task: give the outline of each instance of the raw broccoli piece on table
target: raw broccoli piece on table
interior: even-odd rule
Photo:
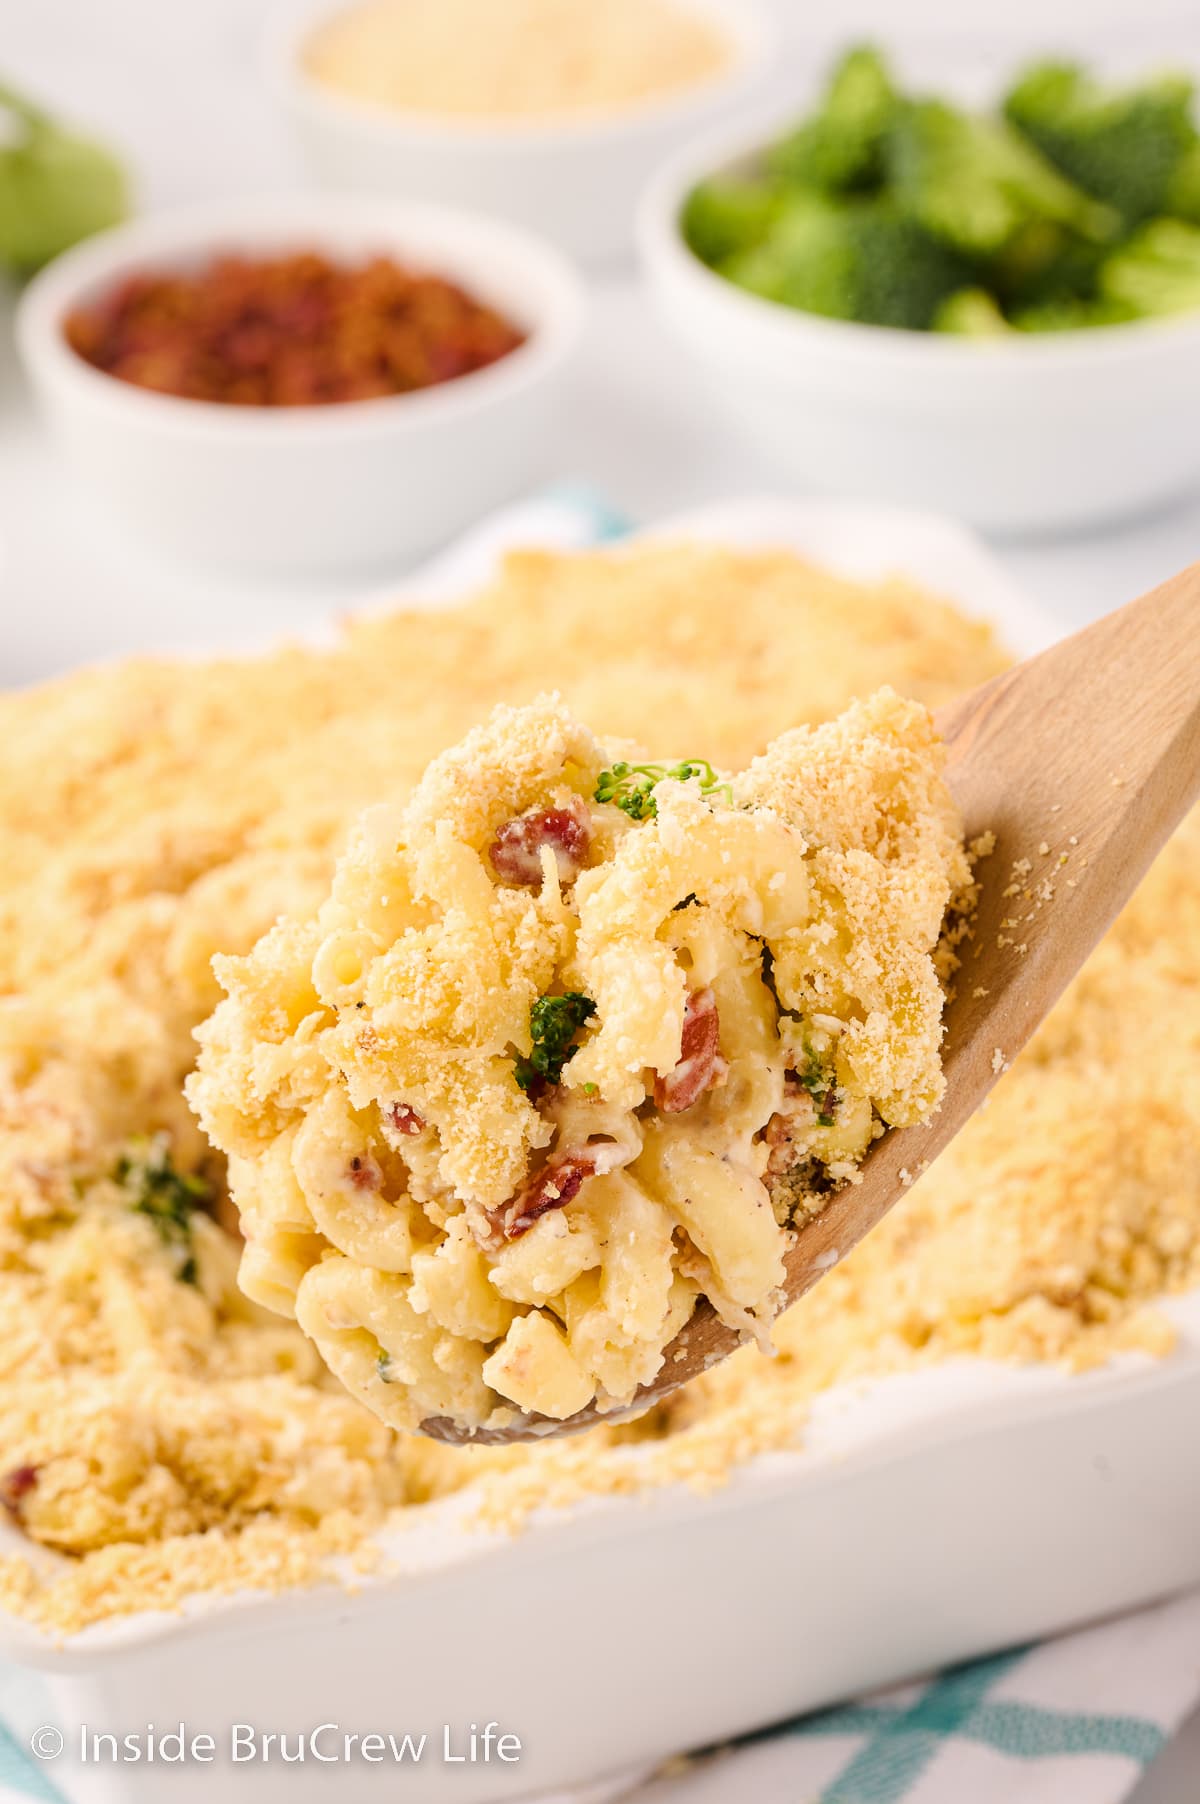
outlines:
[[[772,174],[790,183],[838,193],[877,185],[883,174],[883,144],[899,99],[883,57],[874,47],[860,46],[849,51],[836,65],[819,108],[767,152],[767,166]]]
[[[122,167],[105,146],[59,125],[34,103],[0,83],[0,266],[22,277],[30,274],[78,240],[121,221],[128,211],[127,183]]]
[[[761,180],[728,176],[710,178],[693,189],[685,204],[681,223],[686,243],[703,262],[714,265],[761,242],[779,211],[779,196],[774,188]]]
[[[973,287],[956,290],[944,301],[935,314],[932,322],[933,330],[942,333],[976,338],[1002,336],[1011,333],[1010,324],[993,296],[984,289]]]
[[[1007,118],[1068,176],[1091,195],[1117,210],[1129,226],[1169,209],[1168,193],[1179,162],[1197,146],[1197,131],[1192,119],[1193,83],[1185,75],[1167,74],[1126,89],[1106,86],[1072,63],[1042,62],[1028,69],[1017,81],[1003,105]]]
[[[869,201],[834,204],[814,196],[791,202],[763,244],[723,264],[721,272],[737,283],[769,299],[830,318],[911,329],[927,329],[941,301],[968,278],[960,260],[910,222],[894,216],[884,205]]]
[[[1131,316],[1141,318],[1166,316],[1200,309],[1200,228],[1174,219],[1157,219],[1146,224],[1103,264],[1100,279],[1101,294],[1108,302],[1128,308]]]
[[[887,141],[888,168],[896,204],[912,221],[965,256],[985,258],[997,255],[1032,221],[1048,221],[1099,241],[1114,237],[1120,222],[1115,214],[1074,185],[1007,121],[966,114],[942,102],[928,99],[901,107]]]

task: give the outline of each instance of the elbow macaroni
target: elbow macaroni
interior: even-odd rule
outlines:
[[[737,1330],[762,1339],[777,1308],[792,1227],[848,1178],[878,1132],[926,1117],[939,1101],[942,994],[933,957],[950,897],[967,884],[967,863],[928,713],[886,690],[826,726],[787,732],[718,795],[694,779],[658,781],[648,819],[593,800],[608,755],[555,698],[503,709],[432,765],[406,806],[376,808],[362,820],[316,919],[280,921],[246,957],[215,961],[226,996],[204,1028],[190,1098],[211,1138],[230,1155],[230,1183],[247,1234],[239,1281],[252,1300],[295,1318],[345,1387],[397,1428],[443,1416],[471,1428],[627,1406],[702,1296]],[[542,996],[588,999],[558,1068],[539,1069],[530,1013]],[[522,843],[521,863],[503,862],[500,832]]]

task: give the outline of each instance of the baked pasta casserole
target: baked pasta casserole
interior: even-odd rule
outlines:
[[[239,1281],[251,1299],[295,1318],[347,1389],[392,1426],[508,1427],[519,1415],[564,1420],[594,1401],[601,1413],[625,1406],[659,1374],[666,1348],[702,1298],[742,1337],[763,1340],[780,1305],[790,1227],[850,1179],[875,1135],[926,1118],[939,1101],[942,994],[934,956],[950,898],[966,886],[966,857],[928,711],[885,690],[823,727],[792,729],[732,778],[697,760],[662,765],[617,756],[553,697],[502,709],[431,765],[409,801],[367,812],[314,919],[280,921],[247,956],[216,961],[227,998],[200,1032],[201,1057],[188,1092],[212,1141],[229,1155],[229,1182],[246,1238]]]
[[[453,1448],[390,1429],[339,1386],[296,1323],[249,1300],[236,1282],[242,1250],[222,1159],[204,1138],[182,1094],[196,1059],[195,1029],[221,1002],[212,956],[246,956],[279,917],[314,918],[364,809],[413,790],[428,762],[502,704],[521,707],[553,688],[609,749],[631,740],[741,770],[796,724],[826,722],[885,683],[933,708],[1003,669],[1006,657],[986,627],[904,580],[850,583],[786,554],[677,544],[568,555],[531,551],[510,558],[480,594],[449,610],[400,610],[350,623],[333,646],[236,660],[138,660],[82,671],[0,701],[0,1604],[58,1636],[133,1610],[174,1610],[196,1592],[275,1590],[382,1563],[426,1517],[516,1527],[558,1505],[670,1483],[717,1486],[741,1461],[802,1440],[811,1402],[833,1386],[960,1357],[1094,1365],[1125,1349],[1168,1354],[1174,1331],[1158,1300],[1200,1280],[1200,812],[1183,825],[1123,914],[981,1111],[870,1235],[773,1327],[774,1359],[747,1345],[637,1420],[531,1446]],[[1066,820],[1038,869],[1013,877],[1016,911],[1076,875]],[[963,941],[957,982],[970,981],[973,947]]]

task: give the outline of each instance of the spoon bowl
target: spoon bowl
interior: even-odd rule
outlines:
[[[929,1123],[885,1133],[863,1160],[859,1177],[799,1228],[786,1258],[785,1301],[791,1305],[849,1252],[922,1174],[984,1100],[1108,928],[1187,809],[1200,795],[1200,563],[1164,585],[951,704],[937,718],[948,753],[947,775],[963,816],[966,840],[992,845],[979,865],[980,898],[946,1009],[944,1046],[945,1096]],[[441,1417],[425,1420],[422,1432],[452,1444],[538,1440],[639,1414],[735,1350],[741,1341],[704,1302],[666,1350],[660,1374],[622,1411],[599,1412],[593,1404],[564,1421],[526,1414],[506,1429],[471,1431]]]

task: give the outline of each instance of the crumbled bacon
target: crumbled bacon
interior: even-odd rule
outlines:
[[[811,1130],[815,1122],[816,1109],[813,1099],[790,1074],[786,1080],[781,1109],[770,1117],[763,1132],[763,1138],[769,1148],[767,1170],[770,1175],[781,1175],[787,1172],[795,1162],[795,1143]]]
[[[589,1147],[552,1159],[528,1181],[521,1191],[497,1212],[496,1221],[506,1240],[514,1240],[527,1232],[542,1215],[566,1206],[577,1196],[585,1180],[597,1173],[598,1153]]]
[[[24,1499],[34,1488],[38,1482],[39,1468],[31,1464],[23,1464],[0,1476],[0,1504],[19,1522],[22,1517],[22,1504]]]
[[[409,1105],[401,1102],[394,1102],[387,1113],[390,1126],[399,1134],[408,1137],[419,1135],[426,1125],[423,1117]]]
[[[583,801],[574,797],[568,806],[535,810],[505,822],[499,829],[489,849],[490,860],[498,875],[506,882],[517,886],[540,887],[543,881],[542,848],[549,847],[553,853],[560,881],[565,884],[573,882],[585,864],[591,841],[590,815]]]
[[[354,1187],[361,1190],[377,1191],[382,1187],[383,1173],[376,1159],[370,1154],[352,1156],[349,1165],[349,1178]]]
[[[763,1138],[769,1149],[767,1168],[768,1176],[780,1176],[792,1172],[796,1162],[796,1144],[802,1142],[807,1143],[814,1128],[833,1116],[837,1108],[838,1096],[837,1087],[832,1085],[815,1097],[794,1071],[785,1074],[783,1099],[779,1110],[770,1117],[763,1132]]]
[[[654,1098],[656,1106],[666,1114],[686,1111],[709,1089],[724,1081],[729,1067],[719,1051],[719,1020],[716,1001],[711,987],[691,992],[688,998],[683,1021],[680,1059],[672,1071],[655,1077]]]

